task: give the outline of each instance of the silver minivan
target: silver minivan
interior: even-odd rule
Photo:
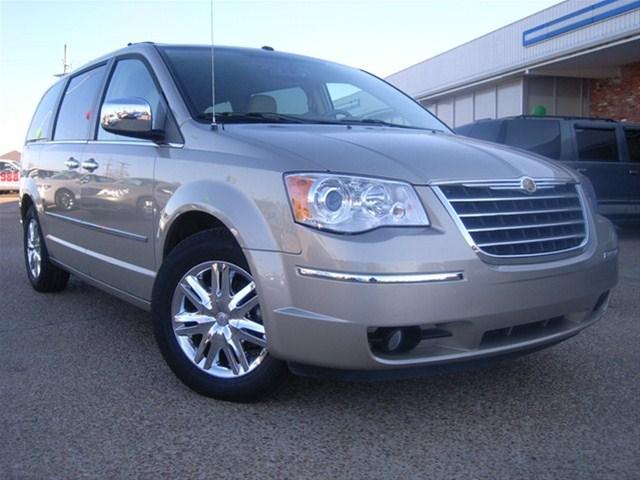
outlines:
[[[601,317],[617,279],[617,237],[609,221],[596,213],[593,189],[585,178],[561,165],[532,154],[458,136],[411,98],[369,73],[325,61],[263,49],[143,44],[132,45],[96,60],[57,82],[42,98],[27,134],[22,170],[20,201],[27,275],[35,290],[52,293],[64,289],[70,273],[152,313],[156,341],[169,366],[184,383],[204,395],[233,400],[255,399],[274,386],[287,370],[300,374],[346,378],[405,377],[517,355],[542,348],[571,337]]]

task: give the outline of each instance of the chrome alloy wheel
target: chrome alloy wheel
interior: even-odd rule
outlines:
[[[42,253],[40,231],[39,226],[36,220],[32,218],[29,222],[27,229],[27,246],[26,244],[28,266],[31,274],[34,279],[37,279],[40,275],[42,263]]]
[[[215,377],[232,378],[243,376],[257,368],[267,355],[265,330],[261,320],[259,304],[254,282],[250,274],[243,269],[230,263],[219,261],[210,261],[195,266],[182,277],[173,294],[171,315],[173,329],[176,339],[184,354],[201,370]]]

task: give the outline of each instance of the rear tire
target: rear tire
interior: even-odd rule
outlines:
[[[39,292],[59,292],[65,288],[69,279],[69,273],[53,264],[50,259],[46,245],[44,240],[35,208],[32,205],[27,212],[24,221],[23,243],[25,263],[28,278],[34,289]]]
[[[194,235],[181,242],[169,255],[158,272],[152,295],[152,314],[155,338],[166,362],[181,381],[200,394],[224,400],[243,402],[260,399],[276,386],[287,370],[285,363],[270,356],[266,349],[266,339],[259,310],[258,298],[247,262],[241,250],[229,235],[215,230],[208,230]],[[225,277],[228,285],[225,293]]]
[[[63,189],[57,190],[54,197],[55,203],[59,208],[66,211],[73,210],[76,204],[76,200],[75,196],[72,192],[67,189]]]

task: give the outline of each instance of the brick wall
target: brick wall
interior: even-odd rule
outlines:
[[[590,96],[591,116],[603,117],[640,123],[640,63],[633,63],[621,67],[621,76],[607,79],[591,80]]]

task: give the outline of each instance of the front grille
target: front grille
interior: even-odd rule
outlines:
[[[437,187],[450,211],[456,217],[463,232],[477,249],[491,256],[515,257],[551,254],[579,248],[586,240],[586,223],[578,190],[575,184],[541,180],[537,182],[537,190],[532,193],[525,192],[521,187],[519,181],[482,183],[448,184]]]

